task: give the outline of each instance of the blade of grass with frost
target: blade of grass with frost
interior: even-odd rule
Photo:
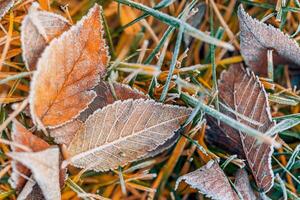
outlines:
[[[237,155],[231,155],[231,156],[227,158],[223,164],[221,166],[222,169],[224,170],[230,162],[236,159],[237,157]]]
[[[137,18],[126,24],[118,29],[114,32],[114,36],[117,36],[125,29],[144,19],[149,16],[150,16],[149,14],[145,13],[143,14]],[[162,1],[158,3],[158,4],[153,7],[154,10],[158,10],[169,6],[170,5],[176,1],[174,0],[162,0]]]
[[[181,135],[184,137],[199,149],[201,152],[207,156],[208,156],[208,153],[204,147],[197,142],[199,141],[194,140],[188,136],[182,133]]]
[[[289,199],[292,200],[299,200],[299,199],[296,194],[295,194],[289,190],[287,189],[286,191]],[[276,183],[274,183],[274,188],[278,191],[282,192],[281,189],[281,188],[280,184]]]
[[[177,37],[171,62],[168,75],[159,101],[164,102],[168,92],[170,83],[176,66],[182,41],[185,28],[184,26],[180,25],[179,30]],[[183,21],[184,23],[187,18],[189,12],[188,12],[184,12],[182,18],[182,23]],[[193,8],[189,6],[188,6],[188,11],[191,11],[189,10]]]
[[[300,119],[300,115],[298,112],[297,114],[293,114],[277,117],[272,118],[277,121],[285,119],[296,118]]]
[[[266,133],[266,135],[273,136],[278,133],[282,132],[291,128],[299,124],[300,124],[300,119],[298,118],[289,118],[291,119],[287,119],[283,120],[274,126],[269,130]]]
[[[258,2],[255,2],[247,0],[240,0],[241,3],[243,3],[254,6],[255,7],[259,7],[267,9],[271,9],[275,10],[275,6],[271,4]],[[287,6],[287,7],[282,8],[282,10],[287,11],[299,13],[300,12],[300,8],[291,7]]]
[[[179,53],[182,40],[184,31],[184,27],[182,25],[179,30],[179,32],[177,36],[175,47],[172,58],[170,66],[169,71],[164,87],[161,95],[159,100],[160,102],[164,102],[168,92],[170,83],[176,66]]]
[[[299,102],[292,99],[289,99],[284,97],[271,94],[269,94],[268,97],[271,102],[274,102],[279,104],[292,106],[296,106]]]
[[[101,12],[101,16],[103,21],[104,28],[106,36],[107,40],[108,38],[109,49],[111,53],[112,58],[114,59],[116,57],[115,52],[114,46],[113,43],[111,34],[108,26],[107,21],[103,13],[104,12]]]
[[[167,40],[164,44],[164,46],[161,53],[158,61],[156,66],[159,71],[161,70],[161,66],[163,65],[163,63],[167,50],[167,46],[168,47],[171,36],[172,35],[170,35]],[[153,76],[150,84],[148,92],[149,96],[153,98],[154,96],[154,90],[157,85],[157,76]]]
[[[254,120],[249,118],[250,117],[248,117],[237,112],[231,108],[227,106],[221,102],[218,103],[223,107],[223,108],[229,112],[233,113],[234,114],[244,120],[249,122],[254,125],[262,126],[262,124],[257,121]]]
[[[67,186],[79,195],[82,194],[86,194],[86,192],[71,179],[69,178],[67,178],[66,182]],[[93,198],[85,197],[81,197],[85,200],[93,200]]]
[[[296,161],[296,159],[300,151],[300,145],[297,145],[297,146],[293,152],[286,166],[287,169],[290,170],[291,170],[294,165]]]
[[[175,27],[169,26],[168,28],[163,35],[161,39],[157,45],[148,57],[145,62],[145,64],[150,64],[154,58],[166,41],[172,34],[175,30]],[[193,6],[196,4],[197,0],[193,0],[189,5],[188,7],[187,7],[179,14],[178,19],[181,20],[186,13],[191,11],[190,10],[194,7]]]
[[[300,31],[300,24],[299,24],[296,31],[289,37],[293,38],[296,37]]]
[[[283,196],[283,200],[287,200],[287,194],[285,185],[283,181],[280,177],[279,174],[276,174],[275,179],[276,180],[278,181],[281,188],[281,189]]]
[[[281,145],[272,138],[248,126],[241,123],[214,109],[210,107],[190,96],[186,94],[182,93],[179,97],[185,102],[195,108],[198,104],[200,106],[202,111],[215,118],[223,122],[231,127],[243,132],[258,139],[259,141],[264,142],[271,145],[274,145],[274,147],[279,148]]]
[[[4,84],[10,81],[15,80],[22,78],[27,77],[33,74],[34,72],[32,71],[30,72],[23,72],[13,75],[10,76],[5,78],[5,79],[0,80],[0,84]]]
[[[273,82],[274,78],[274,72],[273,68],[274,70],[273,59],[273,50],[269,50],[267,51],[268,67],[268,75],[269,79]]]
[[[288,174],[292,177],[292,180],[293,178],[296,183],[297,181],[297,184],[300,184],[300,183],[299,179],[292,174],[286,167],[282,165],[280,161],[275,158],[277,157],[272,156],[273,160],[275,160],[276,163]]]
[[[121,187],[121,192],[122,190],[123,195],[127,196],[126,186],[125,183],[122,171],[122,167],[120,165],[118,169],[118,174]]]
[[[234,47],[230,44],[216,39],[208,35],[186,23],[176,18],[148,7],[142,4],[134,2],[130,0],[113,0],[115,1],[122,4],[141,10],[148,14],[149,14],[163,22],[169,25],[173,26],[177,28],[183,27],[185,33],[198,39],[211,44],[216,44],[214,45],[219,46],[233,51]]]

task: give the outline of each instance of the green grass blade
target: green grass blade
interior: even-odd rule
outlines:
[[[208,35],[186,23],[176,18],[163,13],[139,3],[131,1],[132,0],[113,0],[115,1],[122,4],[138,9],[146,13],[151,15],[156,18],[165,23],[176,28],[178,28],[183,27],[185,33],[198,39],[214,45],[222,47],[230,50],[234,50],[234,47],[230,44],[216,39]]]

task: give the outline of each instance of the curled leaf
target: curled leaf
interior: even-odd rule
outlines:
[[[53,39],[43,53],[37,64],[37,70],[33,77],[33,81],[31,82],[30,101],[31,114],[34,122],[39,125],[40,128],[47,127],[53,128],[62,125],[75,118],[94,100],[96,94],[92,89],[99,83],[101,75],[104,74],[109,58],[106,45],[103,36],[103,28],[101,20],[101,8],[96,4],[85,17],[68,31],[63,33],[58,39]]]
[[[240,23],[240,31],[241,53],[246,63],[255,73],[263,76],[267,76],[268,72],[267,67],[267,54],[268,50],[273,50],[273,64],[282,64],[291,63],[300,68],[300,48],[297,42],[279,30],[271,25],[268,25],[257,20],[248,15],[240,4],[238,11],[238,15]]]
[[[25,166],[30,169],[32,173],[34,178],[38,184],[41,189],[46,200],[60,200],[61,198],[59,178],[60,179],[59,172],[60,174],[59,155],[59,147],[53,147],[42,151],[36,152],[15,152],[7,153],[11,158],[21,163]]]
[[[177,179],[175,188],[177,188],[180,182],[184,181],[191,186],[191,187],[196,189],[201,193],[205,195],[210,198],[217,200],[239,200],[238,196],[234,190],[232,188],[226,176],[223,171],[220,167],[218,163],[218,162],[211,160],[204,166],[192,172],[182,176]]]
[[[132,89],[126,85],[121,84],[117,83],[110,84],[104,81],[101,81],[94,90],[96,92],[97,96],[90,105],[89,104],[87,109],[81,113],[79,117],[75,120],[67,123],[57,128],[50,130],[50,135],[55,138],[55,141],[60,144],[64,144],[68,145],[71,141],[75,135],[78,130],[91,114],[93,114],[95,111],[115,102],[116,100],[139,99],[147,99],[148,97],[142,93],[136,90]]]
[[[21,124],[17,121],[15,120],[13,121],[12,132],[12,140],[17,143],[26,146],[30,148],[33,152],[40,151],[47,149],[50,145],[46,142],[38,137],[34,135],[29,131]],[[13,188],[17,189],[19,191],[22,189],[25,184],[27,180],[23,177],[25,176],[29,177],[31,173],[30,170],[19,162],[18,162],[14,160],[12,162],[12,173],[10,178],[9,181]],[[11,146],[13,152],[23,152],[23,150],[14,146]]]
[[[271,115],[266,92],[257,77],[249,71],[244,69],[242,65],[232,65],[228,71],[222,73],[218,86],[220,99],[223,103],[220,108],[221,112],[237,120],[242,123],[260,131],[260,132],[265,133],[274,126]],[[239,158],[246,159],[248,165],[253,175],[259,189],[266,192],[272,187],[274,178],[271,163],[271,156],[273,152],[273,148],[270,144],[261,143],[255,138],[244,133],[240,132],[221,122],[219,123],[214,119],[208,116],[209,128],[207,131],[207,138],[209,142],[238,155]],[[225,104],[228,108],[224,108]],[[229,107],[233,112],[229,111]],[[242,115],[246,117],[241,117]]]
[[[39,4],[33,3],[29,10],[29,12],[26,16],[22,22],[21,33],[21,37],[23,57],[26,66],[28,70],[35,70],[37,62],[47,45],[55,38],[61,35],[65,31],[69,29],[70,23],[63,17],[59,15],[50,12],[42,11],[38,11]]]
[[[138,99],[138,100],[129,99],[125,101],[118,101],[101,109],[97,110],[94,114],[89,117],[84,124],[78,131],[69,146],[68,151],[70,158],[67,162],[77,167],[99,171],[106,171],[149,156],[154,156],[151,152],[155,150],[175,135],[175,131],[179,129],[180,125],[188,116],[192,110],[182,107],[161,104],[151,100]]]

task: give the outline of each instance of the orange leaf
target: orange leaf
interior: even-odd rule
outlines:
[[[45,50],[37,65],[37,71],[34,75],[31,85],[30,102],[31,113],[34,121],[40,128],[45,127],[57,127],[77,117],[93,100],[96,96],[95,92],[90,90],[99,83],[101,75],[104,74],[109,57],[103,34],[103,28],[100,17],[101,8],[95,5],[84,18],[68,31],[61,35],[58,39],[54,39]]]

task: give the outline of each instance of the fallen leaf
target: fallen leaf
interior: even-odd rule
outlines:
[[[54,129],[50,129],[50,135],[54,138],[56,143],[69,145],[69,144],[78,130],[87,119],[91,115],[97,110],[102,108],[110,104],[111,104],[117,100],[138,99],[147,99],[148,97],[142,93],[136,90],[129,87],[129,86],[117,83],[113,83],[111,87],[109,83],[101,81],[94,90],[96,92],[97,96],[90,105],[89,104],[87,109],[81,113],[79,117],[75,120],[67,123],[64,125]]]
[[[64,32],[69,29],[70,25],[67,19],[59,15],[50,12],[42,11],[38,11],[39,5],[38,3],[33,3],[29,10],[29,12],[26,16],[22,22],[21,31],[21,39],[22,45],[23,59],[28,70],[35,70],[37,62],[47,45],[55,38],[59,36]]]
[[[235,177],[235,183],[234,183],[236,188],[239,192],[243,198],[245,200],[256,200],[257,198],[250,184],[249,178],[247,173],[245,169],[239,169],[236,174]]]
[[[239,200],[239,198],[235,191],[232,188],[226,176],[223,171],[220,167],[217,161],[211,160],[204,166],[200,168],[195,171],[189,173],[178,178],[175,188],[176,189],[181,181],[185,181],[188,184],[193,188],[196,189],[207,197],[210,198],[217,200]]]
[[[104,73],[109,59],[107,48],[103,36],[103,28],[101,20],[101,8],[96,4],[86,16],[81,19],[78,23],[69,30],[65,32],[57,39],[53,39],[43,53],[37,64],[37,70],[34,75],[31,83],[30,100],[31,115],[35,124],[40,128],[54,128],[64,124],[71,120],[76,118],[95,98],[97,94],[91,89],[98,85],[100,78]]]
[[[291,63],[300,68],[300,49],[298,43],[292,39],[286,34],[271,25],[268,25],[257,20],[248,15],[240,4],[238,11],[238,15],[240,23],[240,33],[241,53],[247,65],[257,74],[263,76],[267,76],[268,72],[267,67],[267,54],[268,50],[273,50],[273,64],[282,64]]]
[[[191,112],[191,110],[187,108],[157,103],[152,100],[139,99],[137,100],[130,99],[123,101],[118,101],[101,109],[97,110],[94,114],[90,116],[76,134],[69,147],[68,152],[70,156],[66,164],[70,164],[74,166],[86,169],[92,169],[98,171],[106,171],[146,157],[153,151],[175,135],[175,131],[180,128],[180,124],[186,119]]]
[[[16,120],[13,121],[12,130],[12,141],[19,144],[29,147],[34,152],[43,150],[48,149],[50,145],[46,142],[38,137],[34,135],[29,131],[21,124]],[[14,160],[12,162],[12,173],[10,178],[9,181],[12,187],[19,191],[21,190],[27,181],[28,180],[23,177],[25,176],[29,177],[31,173],[30,170],[19,162],[18,162]],[[12,151],[15,152],[21,152],[25,151],[20,148],[13,146],[11,146]]]
[[[60,185],[60,158],[59,160],[60,153],[58,147],[51,147],[45,150],[37,152],[12,152],[8,154],[11,158],[21,163],[25,166],[30,169],[32,173],[35,180],[42,191],[44,196],[46,200],[61,200]]]
[[[1,0],[0,3],[0,19],[2,19],[2,18],[10,9],[11,8],[12,8],[14,4],[14,0]]]
[[[232,65],[228,71],[222,73],[218,86],[218,88],[220,99],[228,108],[224,108],[221,104],[220,111],[244,124],[249,126],[265,134],[274,124],[271,115],[267,95],[261,83],[255,75],[248,70],[244,70],[243,65]],[[273,186],[273,173],[271,163],[271,157],[273,150],[273,146],[263,143],[259,143],[257,139],[242,132],[240,132],[221,122],[220,123],[211,117],[207,116],[209,127],[206,135],[209,142],[238,155],[239,158],[246,159],[248,165],[253,175],[257,185],[260,189],[266,192]],[[233,112],[229,111],[229,107]]]

